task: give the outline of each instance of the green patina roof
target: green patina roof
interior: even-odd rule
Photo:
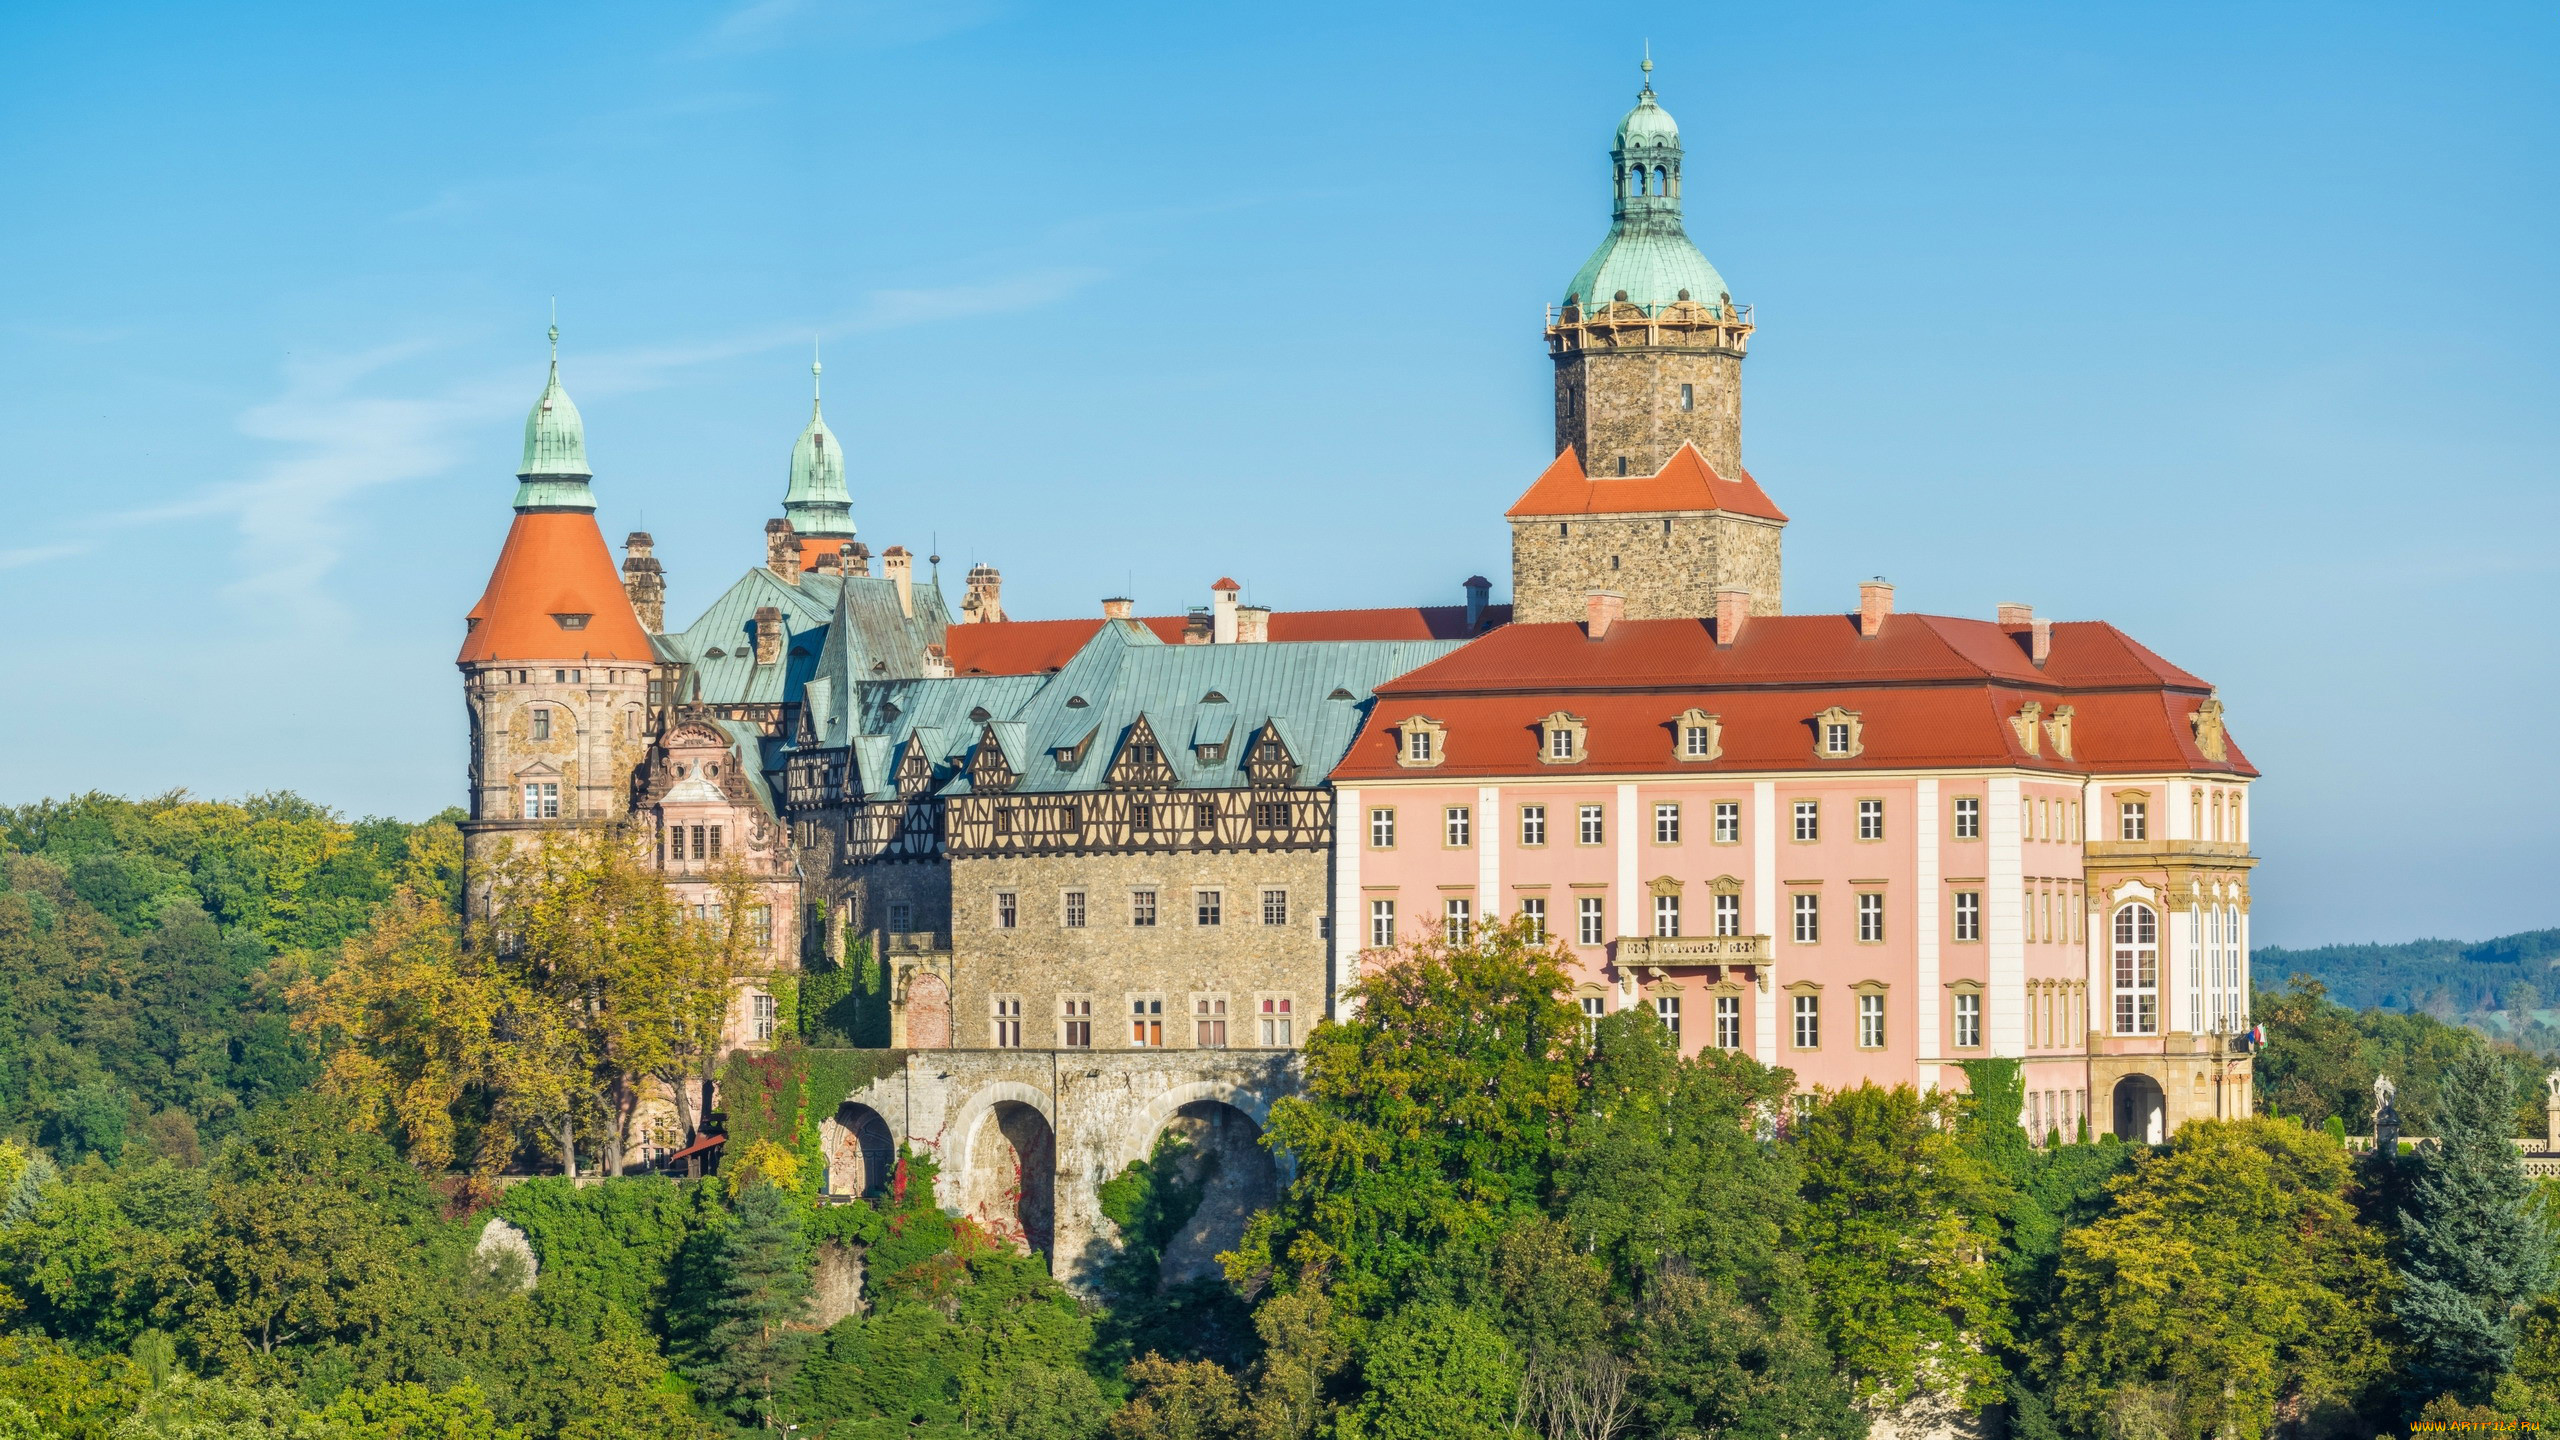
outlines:
[[[588,482],[592,474],[586,455],[582,418],[560,384],[557,350],[558,328],[551,328],[552,358],[546,386],[527,417],[519,487],[514,503],[517,510],[542,509],[594,510],[594,499]]]
[[[814,360],[812,418],[793,448],[783,513],[798,534],[808,537],[850,539],[857,533],[852,517],[841,444],[824,422],[814,381],[822,369]]]
[[[1590,307],[1614,302],[1622,291],[1627,301],[1653,309],[1687,298],[1708,307],[1722,307],[1729,287],[1686,234],[1681,205],[1683,151],[1676,122],[1657,102],[1648,83],[1618,128],[1612,149],[1614,196],[1612,222],[1607,236],[1568,284],[1567,299]]]

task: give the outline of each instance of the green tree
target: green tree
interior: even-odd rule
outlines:
[[[2519,1315],[2545,1290],[2552,1277],[2552,1238],[2512,1137],[2514,1104],[2512,1078],[2506,1066],[2484,1051],[2474,1051],[2451,1066],[2441,1081],[2436,1144],[2421,1147],[2408,1161],[2398,1225],[2400,1288],[2394,1311],[2414,1353],[2407,1368],[2414,1404],[2448,1392],[2464,1402],[2483,1403],[2514,1360]]]
[[[1359,1356],[1364,1392],[1358,1404],[1342,1416],[1337,1432],[1347,1440],[1476,1440],[1508,1430],[1515,1417],[1520,1376],[1514,1348],[1487,1318],[1476,1311],[1442,1302],[1428,1302],[1393,1312],[1375,1327]]]
[[[809,1337],[801,1330],[811,1289],[810,1260],[797,1199],[776,1187],[759,1185],[737,1198],[734,1215],[717,1239],[716,1288],[708,1303],[700,1356],[693,1370],[707,1393],[736,1413],[774,1425]]]
[[[1229,1276],[1250,1291],[1277,1267],[1330,1274],[1337,1301],[1363,1313],[1381,1304],[1453,1246],[1481,1248],[1509,1217],[1536,1210],[1551,1179],[1557,1141],[1572,1110],[1581,1041],[1579,1012],[1562,997],[1565,984],[1558,950],[1518,922],[1481,928],[1464,944],[1427,943],[1411,947],[1349,989],[1348,1019],[1319,1024],[1307,1038],[1304,1093],[1273,1106],[1267,1142],[1297,1157],[1298,1173],[1276,1208],[1258,1215],[1229,1262]]]
[[[2002,1370],[1993,1353],[2008,1342],[2005,1278],[1995,1262],[2008,1192],[1961,1138],[1970,1102],[1962,1095],[1869,1085],[1825,1096],[1790,1130],[1790,1144],[1804,1173],[1803,1202],[1791,1229],[1814,1294],[1817,1327],[1852,1378],[1862,1405],[1886,1410],[1920,1396],[1977,1407],[2003,1399]]]
[[[2053,1403],[2062,1420],[2087,1431],[2103,1427],[2117,1411],[2146,1413],[2182,1437],[2228,1436],[2251,1440],[2266,1433],[2281,1398],[2303,1407],[2353,1400],[2387,1363],[2379,1329],[2390,1300],[2391,1278],[2377,1234],[2359,1222],[2349,1201],[2347,1157],[2325,1135],[2276,1120],[2190,1121],[2163,1148],[2139,1153],[2131,1170],[2112,1181],[2113,1208],[2105,1217],[2063,1235],[2059,1349]]]

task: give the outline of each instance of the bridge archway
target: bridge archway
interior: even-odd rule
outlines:
[[[1171,1164],[1158,1183],[1198,1190],[1198,1204],[1163,1243],[1160,1279],[1168,1287],[1221,1274],[1216,1257],[1239,1243],[1252,1214],[1277,1202],[1283,1170],[1263,1143],[1263,1125],[1269,1109],[1259,1096],[1214,1082],[1199,1082],[1173,1088],[1147,1105],[1125,1135],[1123,1169],[1128,1161],[1161,1155]],[[1160,1151],[1159,1142],[1169,1137],[1174,1143]]]
[[[869,1106],[848,1100],[839,1106],[836,1114],[821,1124],[822,1150],[826,1158],[825,1192],[830,1194],[870,1198],[883,1194],[889,1189],[896,1159],[895,1135],[883,1116]]]
[[[1056,1137],[1045,1096],[1018,1082],[999,1082],[972,1098],[952,1129],[960,1141],[958,1199],[962,1214],[990,1232],[1046,1257],[1054,1253]]]

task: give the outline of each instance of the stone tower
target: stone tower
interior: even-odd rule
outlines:
[[[470,814],[464,825],[467,860],[476,867],[520,832],[626,815],[631,776],[647,747],[647,698],[655,662],[649,638],[596,522],[581,418],[560,384],[555,326],[549,380],[528,417],[513,519],[486,588],[467,618],[465,640],[458,657],[469,718]]]
[[[814,570],[821,556],[841,557],[842,547],[856,537],[842,446],[823,418],[819,383],[823,366],[813,359],[812,418],[793,447],[783,511],[789,538],[799,546],[799,570]],[[786,533],[776,525],[768,525],[769,544],[777,543],[769,538]],[[778,549],[773,557],[778,570],[789,562]]]
[[[1555,377],[1556,451],[1571,449],[1592,478],[1652,474],[1686,442],[1694,444],[1718,475],[1740,474],[1740,370],[1751,328],[1747,308],[1735,306],[1723,279],[1686,235],[1682,213],[1683,152],[1676,123],[1657,103],[1648,76],[1636,104],[1619,125],[1612,148],[1613,210],[1607,237],[1574,277],[1546,330]]]

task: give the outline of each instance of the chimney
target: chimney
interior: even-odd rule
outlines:
[[[1490,582],[1479,574],[1467,578],[1463,583],[1466,600],[1466,633],[1471,636],[1481,632],[1489,599]]]
[[[796,586],[800,572],[800,545],[793,527],[787,519],[777,518],[767,522],[765,527],[768,551],[768,567],[787,582]]]
[[[841,576],[842,555],[840,551],[831,552],[821,551],[814,559],[813,569],[816,574],[831,576]]]
[[[1212,585],[1213,643],[1231,644],[1236,642],[1236,614],[1241,586],[1229,578],[1222,577]]]
[[[1593,591],[1586,597],[1587,637],[1595,641],[1604,639],[1616,622],[1624,617],[1624,598],[1621,593],[1612,591]]]
[[[647,532],[632,532],[627,536],[622,571],[624,589],[645,631],[654,634],[663,632],[665,586],[662,565],[653,557],[653,539]]]
[[[1893,612],[1893,586],[1879,577],[1860,585],[1859,629],[1861,636],[1871,638],[1880,633],[1885,618]]]
[[[895,583],[902,613],[910,619],[914,614],[911,571],[912,555],[903,547],[894,545],[885,549],[881,554],[884,576]]]
[[[1996,624],[2003,629],[2022,629],[2031,626],[2034,616],[2031,604],[2016,602],[2001,602],[1997,608]]]
[[[2033,664],[2041,670],[2046,664],[2050,656],[2052,623],[2051,619],[2037,618],[2030,623],[2030,653]]]
[[[977,565],[968,572],[966,597],[963,601],[963,622],[994,623],[1005,620],[1000,601],[1000,572],[993,566]]]
[[[1714,634],[1718,648],[1730,648],[1738,639],[1744,628],[1751,606],[1752,592],[1743,588],[1723,588],[1715,592]]]
[[[1124,597],[1108,597],[1101,602],[1104,616],[1108,620],[1127,620],[1131,618],[1133,601]]]
[[[1212,644],[1214,630],[1211,611],[1204,608],[1193,608],[1187,612],[1186,621],[1181,643],[1188,645]]]
[[[774,665],[780,660],[785,636],[781,610],[773,606],[764,606],[757,609],[754,616],[755,662],[758,666]]]
[[[1267,643],[1269,638],[1268,626],[1271,613],[1269,607],[1245,606],[1236,610],[1236,643]]]
[[[844,543],[838,547],[840,572],[847,577],[870,577],[869,563],[870,553],[867,546],[857,541]]]

